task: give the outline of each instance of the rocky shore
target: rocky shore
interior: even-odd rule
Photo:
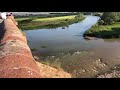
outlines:
[[[111,72],[100,75],[97,76],[97,78],[120,78],[120,71],[116,70],[115,70],[111,71]]]

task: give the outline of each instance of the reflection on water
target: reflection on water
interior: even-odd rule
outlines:
[[[46,29],[30,30],[24,31],[26,34],[28,42],[28,44],[30,47],[31,48],[36,48],[38,52],[32,53],[36,55],[36,54],[41,57],[42,57],[43,55],[44,59],[50,60],[51,58],[47,56],[56,56],[56,57],[51,59],[54,61],[54,60],[58,60],[66,71],[74,74],[73,77],[75,74],[75,77],[93,77],[98,74],[110,70],[112,67],[113,66],[117,64],[120,64],[120,39],[105,39],[89,40],[85,40],[83,37],[83,33],[87,30],[99,20],[99,17],[93,16],[87,16],[86,19],[79,23],[74,23],[76,24],[69,25],[69,27],[65,27],[63,30],[62,27],[61,27],[54,29]],[[82,51],[86,51],[89,53],[84,52]]]

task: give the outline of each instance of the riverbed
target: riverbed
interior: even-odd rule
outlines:
[[[109,71],[116,65],[120,64],[120,39],[101,39],[91,40],[87,40],[83,38],[83,33],[87,30],[91,28],[99,19],[99,17],[95,16],[87,16],[84,20],[78,23],[75,23],[64,28],[62,27],[51,29],[44,29],[30,30],[26,30],[24,31],[26,35],[28,41],[28,45],[29,45],[31,49],[34,48],[37,50],[33,52],[33,55],[37,55],[41,60],[47,60],[56,61],[61,63],[61,67],[66,71],[72,74],[74,78],[75,77],[83,77],[87,78],[92,77],[96,77],[96,75]]]

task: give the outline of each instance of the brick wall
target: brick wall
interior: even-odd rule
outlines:
[[[27,46],[27,41],[25,36],[24,36],[16,25],[15,22],[14,17],[10,16],[8,16],[10,17],[6,19],[3,24],[4,24],[5,33],[1,41],[0,46],[0,78],[43,78],[42,74],[41,74],[40,70],[37,65],[33,57],[30,49],[28,45]]]

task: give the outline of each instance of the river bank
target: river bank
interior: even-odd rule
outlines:
[[[76,23],[83,20],[84,18],[85,20],[85,16],[80,16],[80,17],[76,15],[71,15],[69,16],[63,16],[48,18],[38,18],[40,17],[36,18],[27,17],[29,18],[17,18],[16,20],[18,23],[18,27],[23,30],[40,29],[43,28],[52,28],[63,27],[64,29],[64,27],[74,23]]]
[[[114,48],[112,48],[113,52],[116,51],[116,52],[114,55],[109,53],[111,51],[110,48],[104,48],[104,50],[102,49],[103,50],[99,49],[101,50],[96,49],[92,51],[86,51],[80,52],[78,51],[71,54],[70,53],[66,54],[62,53],[61,54],[58,58],[58,56],[48,56],[43,59],[42,56],[39,55],[39,52],[38,54],[34,52],[33,51],[33,55],[35,59],[35,60],[46,65],[56,68],[58,70],[64,70],[66,72],[70,73],[73,79],[74,78],[101,78],[105,77],[106,78],[110,78],[119,77],[120,75],[120,60],[119,53],[118,53],[120,49],[119,47],[119,50],[117,50]],[[111,55],[106,54],[104,53],[108,53]],[[106,52],[104,51],[105,49],[106,51]],[[100,53],[102,54],[99,54]]]
[[[72,54],[69,54],[71,53],[62,56],[58,58],[59,57],[53,56],[49,56],[44,59],[45,60],[38,58],[34,57],[37,61],[46,65],[49,66],[56,68],[58,70],[64,70],[66,72],[70,73],[73,79],[74,78],[97,78],[102,76],[103,78],[104,73],[106,73],[105,75],[110,73],[111,72],[116,71],[116,77],[118,76],[119,78],[118,72],[118,68],[120,67],[113,66],[116,64],[120,64],[119,59],[118,61],[114,61],[110,60],[106,62],[107,61],[103,59],[105,58],[100,58],[96,57],[95,52],[89,52],[86,51],[82,52],[76,52]],[[109,64],[112,63],[114,64],[112,65]]]
[[[120,22],[116,22],[111,25],[97,25],[97,24],[93,26],[92,27],[92,28],[88,30],[84,33],[84,37],[89,36],[90,37],[94,37],[107,39],[114,38],[120,38]]]
[[[115,65],[117,66],[113,67],[111,71],[98,75],[97,74],[97,78],[120,78],[120,65]]]

